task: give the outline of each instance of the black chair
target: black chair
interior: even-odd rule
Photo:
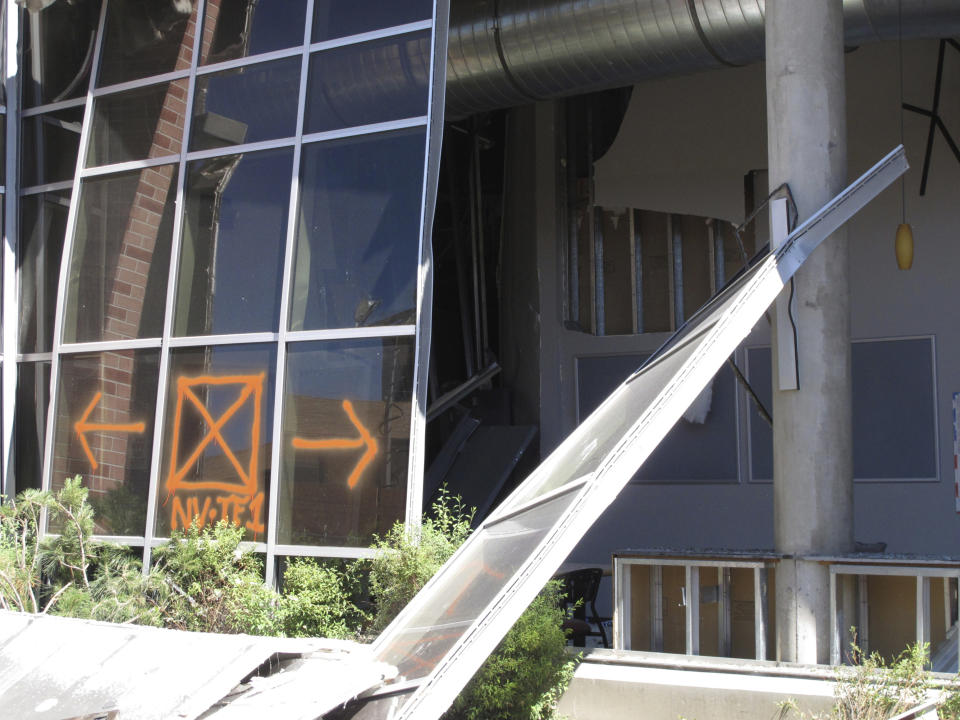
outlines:
[[[586,568],[558,575],[557,579],[563,583],[563,589],[566,596],[564,602],[567,607],[573,607],[572,617],[563,623],[563,629],[571,631],[574,646],[584,647],[586,635],[600,637],[604,648],[610,648],[603,623],[610,618],[601,617],[596,608],[595,602],[603,574],[602,568]],[[596,626],[598,630],[593,630],[591,623]]]

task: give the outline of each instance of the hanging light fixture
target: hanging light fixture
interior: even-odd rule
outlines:
[[[897,228],[895,238],[895,254],[899,270],[908,270],[912,267],[914,251],[914,240],[911,226],[905,221],[905,175],[900,177],[901,195],[901,221]],[[903,109],[904,98],[903,83],[902,23],[902,0],[898,0],[898,48],[900,105],[898,109],[900,122],[900,144],[904,145],[904,132]]]
[[[909,270],[912,266],[913,261],[914,245],[912,230],[910,224],[902,222],[898,225],[895,238],[895,252],[898,268],[902,270]]]

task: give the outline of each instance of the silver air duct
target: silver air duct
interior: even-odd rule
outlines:
[[[646,79],[758,62],[764,58],[763,0],[452,0],[447,73],[447,111],[449,117],[633,84]],[[901,24],[903,38],[942,37],[960,34],[960,0],[844,0],[845,36],[848,46],[897,37]]]

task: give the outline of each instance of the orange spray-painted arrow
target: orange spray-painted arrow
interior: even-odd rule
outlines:
[[[342,406],[345,412],[360,434],[356,439],[342,438],[336,438],[320,440],[310,440],[298,437],[292,438],[292,446],[297,449],[318,450],[340,450],[360,448],[366,446],[365,451],[348,478],[348,486],[353,489],[362,474],[378,453],[378,445],[376,440],[358,418],[350,401],[344,399]]]
[[[98,464],[86,438],[86,432],[107,431],[131,433],[143,433],[146,427],[144,422],[124,424],[89,423],[87,420],[103,395],[98,391],[80,419],[74,424],[74,428],[79,438],[83,448],[91,464],[93,470],[98,469]]]

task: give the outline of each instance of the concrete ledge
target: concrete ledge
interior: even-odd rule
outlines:
[[[667,654],[597,651],[586,655],[560,704],[559,713],[575,720],[607,720],[641,717],[645,720],[763,720],[776,717],[779,702],[792,698],[804,712],[828,712],[833,703],[834,685],[832,668],[820,666],[806,666],[739,660],[696,658]]]

